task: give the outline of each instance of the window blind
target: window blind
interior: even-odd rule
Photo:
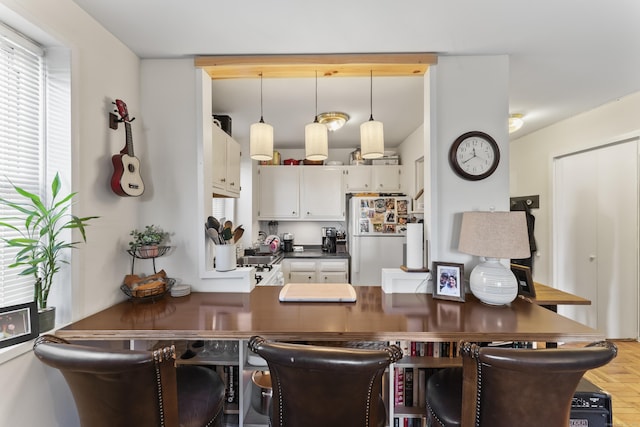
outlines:
[[[43,51],[36,45],[7,27],[0,24],[0,197],[17,201],[12,183],[32,193],[41,194],[42,190],[44,163],[43,134]],[[14,261],[18,249],[8,247],[0,241],[0,307],[27,302],[33,300],[33,276],[20,276],[21,268],[8,268]],[[19,226],[24,221],[10,217],[16,213],[0,206],[0,217],[6,222]],[[18,237],[18,233],[0,226],[0,239],[8,239]]]

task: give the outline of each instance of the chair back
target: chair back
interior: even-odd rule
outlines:
[[[382,375],[389,364],[402,358],[402,351],[397,346],[389,346],[379,350],[374,350],[269,342],[260,337],[253,337],[249,343],[249,348],[267,361],[269,368],[273,387],[271,426],[297,426],[314,427],[339,426],[362,427],[376,426],[386,421],[386,413],[380,406]]]
[[[175,350],[173,346],[154,351],[108,350],[94,347],[72,344],[60,338],[50,335],[43,335],[34,342],[34,353],[44,363],[61,371],[72,392],[83,427],[145,427],[178,427],[178,410],[175,359]]]
[[[617,347],[611,342],[599,342],[583,348],[537,349],[522,349],[483,347],[468,343],[462,344],[463,370],[463,382],[462,425],[481,427],[539,427],[565,427],[569,425],[572,399],[579,382],[586,371],[605,365],[617,355]]]

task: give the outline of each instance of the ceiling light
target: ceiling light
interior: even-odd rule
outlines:
[[[370,88],[370,120],[360,125],[361,141],[361,147],[362,157],[365,159],[373,159],[383,157],[384,153],[384,139],[383,126],[382,122],[375,121],[372,114],[372,71],[371,69]]]
[[[305,127],[305,158],[309,160],[318,161],[327,159],[328,155],[328,127],[318,121],[317,106],[317,96],[318,92],[317,87],[317,72],[316,70],[315,85],[316,85],[315,96],[316,114],[313,123],[307,124]]]
[[[255,160],[266,161],[273,159],[273,127],[270,125],[265,123],[263,119],[263,98],[262,81],[263,77],[261,72],[260,77],[260,121],[251,125],[250,128],[250,157]]]
[[[350,118],[348,114],[341,112],[325,112],[321,113],[317,116],[318,123],[325,124],[329,131],[335,131],[341,128]]]
[[[509,117],[509,133],[512,133],[518,130],[522,127],[524,123],[523,116],[522,114],[511,114]]]

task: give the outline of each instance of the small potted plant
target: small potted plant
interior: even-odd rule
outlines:
[[[157,257],[159,254],[159,248],[165,241],[168,237],[169,233],[165,232],[161,227],[153,225],[148,225],[142,230],[135,229],[130,232],[130,234],[133,238],[129,243],[130,250],[135,254],[141,258],[148,258]]]
[[[75,248],[81,241],[65,241],[61,233],[66,229],[78,229],[81,235],[82,241],[86,242],[85,226],[98,216],[80,217],[71,214],[72,200],[76,193],[71,193],[58,200],[61,184],[60,175],[56,173],[51,185],[51,198],[48,204],[37,195],[29,192],[11,183],[20,200],[0,198],[0,204],[9,209],[15,211],[15,215],[0,219],[0,227],[10,228],[17,237],[3,239],[7,246],[20,249],[15,256],[15,262],[9,267],[22,267],[21,275],[32,275],[34,280],[34,299],[38,305],[40,320],[40,331],[43,332],[53,328],[55,324],[55,307],[48,307],[48,298],[55,274],[60,270],[61,264],[69,262],[61,258],[63,251]]]

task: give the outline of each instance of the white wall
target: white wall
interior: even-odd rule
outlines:
[[[123,299],[119,286],[130,267],[130,260],[125,251],[129,231],[138,223],[137,215],[139,200],[118,197],[110,190],[109,181],[112,173],[111,156],[121,150],[125,141],[123,126],[117,131],[108,129],[108,112],[113,109],[111,103],[116,97],[125,100],[133,116],[141,117],[139,97],[139,59],[70,0],[43,1],[33,0],[0,0],[0,19],[37,40],[60,49],[70,49],[72,82],[71,89],[71,129],[72,175],[64,178],[72,183],[72,190],[78,192],[74,213],[81,216],[101,215],[87,230],[88,243],[81,245],[72,255],[73,292],[67,293],[61,288],[53,291],[52,298],[60,300],[60,295],[71,294],[73,299],[71,317],[75,320],[97,311]],[[8,361],[1,359],[0,370],[5,396],[0,402],[0,426],[32,426],[73,427],[78,425],[77,416],[67,386],[58,372],[44,366],[29,351]],[[139,127],[135,121],[132,126],[137,156],[144,160],[148,150]]]
[[[560,155],[595,147],[620,140],[640,133],[638,118],[640,111],[640,93],[636,93],[571,118],[511,142],[510,181],[510,196],[540,195],[540,208],[532,211],[536,219],[535,234],[538,251],[534,263],[534,280],[553,286],[552,253],[552,235],[553,231],[552,216],[552,159]]]
[[[509,184],[509,150],[506,120],[508,116],[508,81],[509,75],[508,56],[487,56],[449,57],[445,56],[439,58],[437,67],[432,67],[430,88],[431,104],[431,132],[430,175],[425,178],[431,181],[431,218],[430,233],[432,261],[466,263],[465,276],[468,277],[472,267],[477,263],[477,257],[473,262],[471,257],[457,251],[458,238],[462,211],[494,209],[498,211],[509,210],[508,192]],[[485,131],[496,140],[501,152],[500,164],[494,174],[482,181],[466,181],[457,176],[449,166],[448,155],[450,146],[459,135],[472,130]]]
[[[51,2],[35,0],[0,0],[0,20],[28,20],[56,39],[60,45],[70,49],[72,78],[71,97],[72,189],[79,192],[76,214],[101,216],[88,230],[89,242],[74,253],[72,266],[74,283],[72,320],[87,316],[124,298],[118,288],[130,266],[130,260],[125,251],[131,229],[152,222],[173,232],[174,253],[158,261],[159,267],[187,282],[198,281],[197,245],[201,244],[201,219],[198,213],[197,160],[198,89],[198,72],[193,68],[191,59],[142,61],[69,0]],[[431,76],[433,88],[426,96],[431,100],[431,126],[425,130],[434,142],[431,181],[434,188],[431,204],[435,212],[433,226],[438,232],[433,241],[441,260],[465,259],[452,249],[451,240],[456,228],[455,214],[472,208],[507,207],[507,162],[506,133],[508,64],[505,56],[456,58],[443,57]],[[68,390],[59,374],[36,361],[30,351],[0,365],[0,378],[11,384],[11,398],[0,401],[0,425],[74,427],[78,424]],[[458,134],[471,129],[485,130],[497,139],[505,158],[495,175],[481,183],[468,183],[457,179],[446,165],[448,148]],[[115,98],[123,99],[136,120],[132,124],[134,144],[147,190],[141,198],[122,198],[114,195],[109,186],[112,169],[110,158],[124,146],[124,128],[114,131],[108,128],[108,116]],[[34,401],[39,411],[32,411]]]

